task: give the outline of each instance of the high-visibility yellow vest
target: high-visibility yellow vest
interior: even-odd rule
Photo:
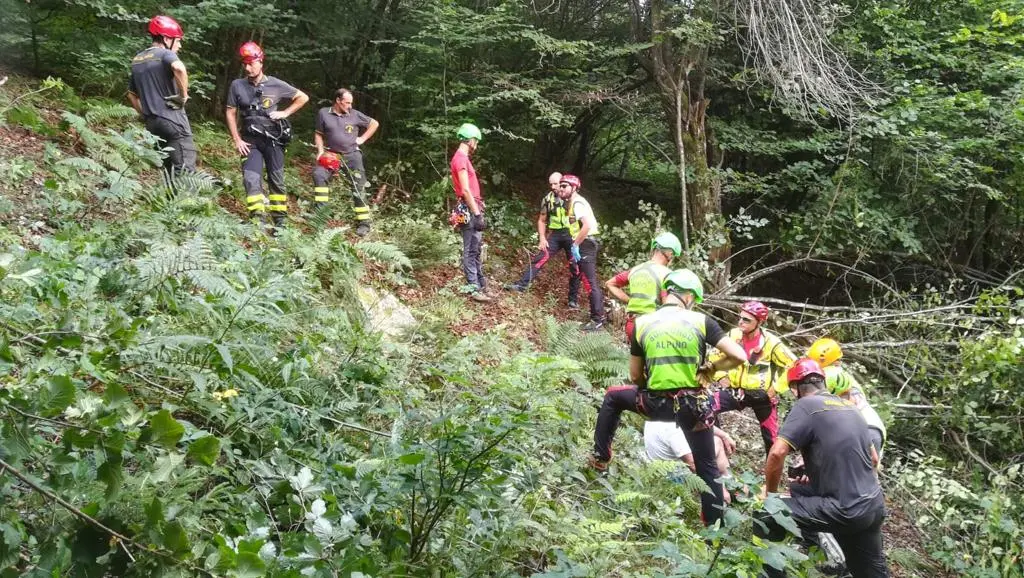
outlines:
[[[781,394],[788,389],[787,369],[795,362],[796,358],[792,352],[778,337],[766,330],[761,329],[761,342],[759,348],[751,356],[753,360],[729,370],[715,375],[716,380],[727,377],[732,387],[753,390],[761,389],[767,391],[772,389]],[[729,337],[738,343],[742,343],[742,331],[737,328],[729,331]],[[715,361],[726,356],[719,352],[712,357]]]
[[[667,305],[638,318],[636,322],[636,339],[643,349],[648,390],[666,390],[689,389],[701,387],[696,377],[706,350],[706,319],[704,315],[675,305]]]
[[[645,314],[654,311],[661,302],[662,282],[671,271],[668,267],[649,261],[631,268],[628,278],[629,301],[626,307],[626,313]]]

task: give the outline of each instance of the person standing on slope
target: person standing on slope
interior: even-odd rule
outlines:
[[[536,227],[539,235],[538,252],[532,257],[530,266],[518,281],[506,287],[510,290],[520,292],[526,291],[532,280],[536,278],[553,253],[564,251],[570,272],[570,292],[567,308],[571,310],[579,310],[577,295],[571,291],[573,278],[579,275],[578,265],[574,260],[572,249],[574,237],[570,232],[568,204],[560,192],[560,184],[562,180],[562,173],[554,172],[549,177],[549,191],[542,201]]]
[[[134,56],[132,60],[127,97],[132,107],[142,116],[147,130],[158,138],[161,147],[168,152],[164,162],[164,178],[168,185],[173,187],[174,177],[183,170],[192,171],[196,170],[197,154],[189,121],[184,107],[189,98],[189,79],[186,67],[177,55],[182,45],[183,30],[179,23],[169,16],[159,15],[152,18],[148,25],[148,31],[152,39],[152,45]]]
[[[317,116],[314,142],[317,149],[317,165],[313,170],[315,208],[320,212],[329,204],[329,183],[334,173],[341,172],[347,179],[352,189],[351,199],[356,223],[356,234],[362,238],[371,231],[371,217],[365,199],[365,189],[367,185],[361,147],[374,135],[379,126],[378,121],[353,108],[353,95],[348,89],[337,89],[332,106],[320,109]]]
[[[306,104],[309,98],[305,93],[274,77],[264,74],[264,51],[255,42],[247,42],[238,49],[245,72],[245,77],[233,81],[229,88],[225,116],[235,148],[242,157],[243,184],[246,192],[246,203],[251,217],[262,222],[267,211],[271,213],[275,233],[284,223],[288,208],[284,180],[284,148],[291,139],[290,125],[286,119]],[[265,166],[271,193],[265,197],[262,183]],[[289,107],[278,111],[279,102],[290,100]]]
[[[481,190],[470,156],[476,151],[482,136],[480,129],[473,124],[465,123],[458,128],[457,135],[460,143],[450,162],[450,171],[456,196],[459,200],[459,206],[456,212],[467,217],[460,226],[463,242],[462,268],[468,284],[473,287],[471,298],[479,302],[487,302],[492,299],[485,293],[486,281],[482,268],[483,231],[486,227]]]

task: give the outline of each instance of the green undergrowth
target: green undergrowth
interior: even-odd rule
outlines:
[[[9,226],[0,230],[0,559],[4,575],[152,576],[161,575],[259,576],[690,575],[753,576],[763,563],[801,565],[804,557],[787,547],[750,541],[751,522],[742,508],[731,512],[725,529],[702,531],[695,494],[702,482],[673,465],[637,462],[641,442],[636,420],[622,430],[613,478],[599,478],[582,467],[602,387],[622,380],[626,355],[609,333],[580,337],[574,325],[542,320],[543,351],[497,327],[461,338],[448,331],[449,321],[464,313],[451,298],[433,301],[403,335],[389,339],[373,331],[355,290],[360,283],[411,283],[415,270],[452,262],[459,249],[452,233],[411,212],[381,217],[377,235],[351,243],[344,228],[321,230],[297,223],[273,238],[221,207],[236,185],[223,192],[212,178],[230,168],[230,151],[215,144],[214,127],[196,128],[211,177],[192,177],[172,196],[157,183],[151,139],[119,104],[75,100],[57,116],[47,113],[69,89],[56,82],[18,102],[49,129],[23,120],[3,98],[4,122],[49,137],[42,157],[4,160],[5,171],[25,165],[3,192],[29,191],[6,207]],[[18,215],[41,214],[40,223],[29,224]],[[293,168],[289,185],[302,186]]]

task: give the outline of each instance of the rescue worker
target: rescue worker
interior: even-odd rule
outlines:
[[[701,280],[691,271],[683,269],[670,273],[661,285],[666,294],[659,309],[637,318],[635,335],[630,344],[630,378],[635,385],[612,386],[606,391],[595,427],[594,448],[589,460],[590,466],[604,472],[612,456],[612,441],[623,411],[633,411],[655,421],[673,422],[681,428],[692,451],[697,475],[704,480],[711,492],[701,494],[702,516],[705,524],[712,525],[722,517],[723,486],[715,480],[721,475],[716,461],[713,427],[715,414],[709,390],[697,379],[700,375],[705,379],[716,370],[726,370],[747,360],[743,349],[727,335],[714,320],[690,309],[704,300]],[[705,359],[708,345],[715,346],[726,354],[716,362]]]
[[[459,205],[455,212],[461,218],[460,225],[463,241],[462,269],[468,284],[474,287],[470,297],[477,302],[486,302],[492,299],[485,293],[486,281],[482,269],[483,232],[486,227],[484,215],[484,204],[475,170],[469,156],[475,152],[482,137],[480,129],[473,124],[465,123],[458,128],[457,135],[460,143],[450,162],[451,177]]]
[[[351,197],[354,215],[357,223],[356,234],[362,238],[371,231],[371,218],[365,198],[366,179],[361,147],[374,135],[379,126],[378,121],[352,108],[354,98],[350,90],[337,89],[332,106],[320,109],[317,116],[314,140],[317,150],[318,163],[313,172],[315,205],[318,211],[325,209],[329,200],[329,182],[335,173],[341,171],[353,189]]]
[[[246,203],[251,217],[263,223],[267,210],[271,213],[275,230],[283,225],[287,213],[287,196],[284,183],[284,149],[291,137],[291,127],[286,119],[307,103],[308,95],[275,77],[264,75],[264,51],[255,42],[245,42],[238,51],[245,70],[245,77],[233,81],[229,88],[225,116],[236,149],[242,157],[243,182],[246,194]],[[271,194],[265,197],[262,182],[265,166]],[[289,106],[283,110],[277,110],[282,100],[290,100]]]
[[[572,244],[570,248],[571,264],[575,265],[575,273],[570,279],[568,300],[570,304],[577,301],[581,282],[589,293],[590,321],[581,328],[584,331],[597,331],[605,324],[604,297],[597,278],[597,258],[600,244],[597,238],[599,227],[589,202],[578,193],[583,183],[576,175],[563,174],[559,185],[559,196],[565,204],[569,233],[572,237]]]
[[[559,192],[563,174],[554,171],[548,178],[550,192],[542,200],[536,227],[539,235],[538,252],[532,257],[530,266],[518,281],[507,286],[509,290],[523,292],[538,275],[553,253],[564,251],[570,272],[570,292],[567,307],[571,310],[579,310],[577,295],[572,292],[572,279],[578,275],[578,267],[572,254],[573,235],[570,231],[568,212],[570,207]]]
[[[669,267],[674,257],[679,256],[682,250],[679,239],[671,232],[664,232],[655,237],[651,244],[651,256],[648,261],[618,274],[606,283],[606,287],[613,297],[626,304],[626,316],[625,331],[627,343],[632,339],[637,316],[654,311],[661,302],[662,295],[661,286],[664,279],[671,271]]]
[[[878,455],[871,443],[869,429],[855,406],[825,391],[825,373],[816,360],[802,357],[788,371],[789,388],[797,399],[768,455],[765,466],[765,494],[778,492],[786,456],[792,451],[798,451],[803,455],[808,483],[791,483],[789,496],[783,497],[803,535],[811,538],[818,533],[830,533],[835,537],[845,557],[847,568],[854,578],[883,578],[889,575],[883,549],[881,528],[885,515],[884,498],[876,473]],[[785,575],[767,567],[768,576]],[[776,534],[769,517],[767,534]],[[755,524],[755,533],[765,532]]]
[[[887,435],[884,423],[879,415],[868,402],[863,388],[852,374],[841,366],[842,351],[839,345],[835,340],[828,338],[821,338],[814,342],[808,350],[807,356],[816,361],[823,367],[826,379],[826,386],[829,392],[846,400],[853,402],[861,413],[868,425],[873,445],[881,459]]]
[[[147,130],[158,138],[161,149],[168,151],[163,166],[165,182],[172,187],[175,175],[184,170],[192,171],[196,170],[197,154],[189,121],[184,107],[189,98],[189,79],[186,67],[177,55],[181,47],[183,36],[182,27],[172,17],[158,14],[149,21],[148,31],[152,39],[152,45],[133,56],[127,97],[132,107],[142,116]]]
[[[716,409],[718,413],[752,408],[758,421],[766,452],[773,446],[778,430],[778,411],[779,395],[786,391],[786,371],[796,358],[792,352],[777,336],[762,327],[770,314],[769,307],[758,301],[747,301],[740,306],[738,327],[730,331],[729,337],[742,346],[748,358],[748,362],[716,377],[724,387],[716,393]]]

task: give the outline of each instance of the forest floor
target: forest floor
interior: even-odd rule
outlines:
[[[586,322],[588,318],[586,292],[581,293],[581,311],[569,311],[566,307],[568,280],[564,258],[556,255],[526,293],[518,293],[501,289],[505,284],[516,281],[528,265],[528,256],[524,250],[501,250],[498,232],[489,231],[484,235],[490,245],[490,254],[484,268],[490,276],[489,292],[494,298],[490,303],[477,303],[461,296],[463,313],[452,318],[448,327],[453,334],[462,336],[503,326],[509,335],[527,340],[539,347],[543,346],[542,328],[544,317],[553,316],[558,320]],[[10,205],[0,221],[20,235],[32,234],[37,222],[45,219],[45,215],[27,214],[21,211],[22,202],[41,189],[46,178],[41,169],[48,142],[62,143],[60,139],[48,140],[20,126],[0,126],[0,159],[19,162],[22,170],[33,171],[20,190],[12,191],[5,187]],[[913,517],[900,505],[889,500],[889,514],[884,525],[885,543],[893,576],[900,578],[944,578],[953,574],[944,573],[931,559],[924,535],[914,524]],[[394,288],[396,295],[415,312],[437,300],[439,289],[446,287],[456,292],[463,283],[460,269],[453,264],[414,271],[415,283]],[[745,414],[724,415],[725,428],[737,439],[739,449],[733,461],[737,468],[760,469],[763,459],[763,448],[757,424],[752,415]],[[224,194],[219,200],[220,206],[242,219],[246,218],[244,206],[240,198]],[[622,335],[622,314],[613,312],[605,330]],[[240,180],[240,175],[224,174],[218,176]],[[309,171],[299,171],[305,181]],[[534,215],[524,215],[525,220]]]

